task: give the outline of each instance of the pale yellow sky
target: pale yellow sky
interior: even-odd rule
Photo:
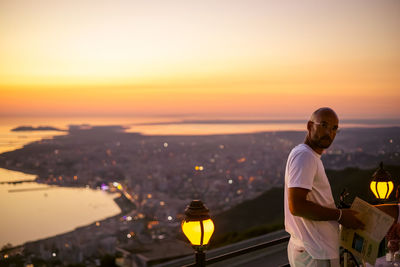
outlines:
[[[173,1],[144,1],[122,0],[118,1],[2,0],[0,4],[0,115],[17,114],[103,115],[134,114],[179,114],[266,115],[270,116],[293,117],[309,113],[314,107],[331,106],[347,117],[399,117],[400,85],[400,2],[396,0],[288,1]]]

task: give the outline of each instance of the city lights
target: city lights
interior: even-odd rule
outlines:
[[[195,169],[197,171],[203,171],[204,169],[204,167],[202,166],[197,166],[196,164]]]
[[[105,191],[109,189],[109,186],[103,183],[101,186],[101,190]]]

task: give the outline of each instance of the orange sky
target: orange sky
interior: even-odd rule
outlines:
[[[285,117],[297,117],[307,115],[318,106],[332,106],[342,117],[373,118],[385,117],[396,118],[400,116],[398,105],[400,98],[400,1],[355,0],[330,2],[322,1],[220,1],[102,1],[2,0],[0,7],[0,115],[75,115],[182,114]]]

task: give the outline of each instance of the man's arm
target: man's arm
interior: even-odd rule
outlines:
[[[332,220],[336,221],[340,218],[339,223],[348,228],[356,229],[360,228],[363,229],[365,225],[356,216],[357,212],[353,210],[347,209],[342,209],[342,214],[340,217],[340,210],[335,208],[327,208],[306,199],[307,195],[309,192],[309,190],[303,188],[296,187],[292,188],[288,188],[288,199],[289,209],[291,213],[295,216],[303,217],[310,220],[321,221],[328,221]]]

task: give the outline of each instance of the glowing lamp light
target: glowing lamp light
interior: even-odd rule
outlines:
[[[211,219],[207,219],[209,220],[186,222],[182,225],[182,230],[193,246],[198,246],[207,245],[213,233],[214,229],[214,225]]]
[[[209,215],[209,210],[205,206],[200,200],[193,200],[187,208],[186,207],[185,214],[186,216],[182,223],[182,230],[185,235],[188,239],[197,253],[195,258],[196,262],[195,266],[204,267],[205,265],[205,255],[204,251],[214,231],[214,224]]]
[[[379,169],[373,174],[373,178],[370,184],[370,188],[373,193],[377,199],[383,200],[388,199],[393,190],[394,186],[394,184],[392,180],[391,181],[391,176],[387,171],[383,169],[383,164],[381,161]]]
[[[214,224],[209,215],[209,211],[200,200],[193,200],[190,204],[185,211],[186,218],[182,223],[182,228],[183,232],[188,239],[191,243],[194,248],[202,247],[207,245],[214,231]]]

